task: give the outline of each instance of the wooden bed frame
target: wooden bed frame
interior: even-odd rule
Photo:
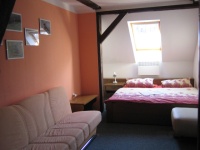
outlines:
[[[106,108],[107,122],[112,123],[130,123],[143,124],[162,125],[171,125],[171,112],[172,108],[177,107],[198,107],[198,105],[190,104],[153,104],[141,103],[121,102],[108,102],[110,103],[106,103]],[[162,80],[167,80],[165,79],[154,79],[154,84],[156,84],[160,85]],[[194,87],[194,79],[190,79],[191,83]]]

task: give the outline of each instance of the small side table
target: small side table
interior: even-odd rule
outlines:
[[[85,95],[81,96],[82,95],[78,96],[72,99],[70,102],[72,110],[72,112],[79,111],[88,110],[92,110],[93,108],[93,103],[96,102],[98,96],[96,95]]]
[[[120,82],[116,83],[105,83],[104,86],[104,95],[105,97],[103,98],[107,99],[113,95],[118,89],[123,87],[125,83],[126,82]]]

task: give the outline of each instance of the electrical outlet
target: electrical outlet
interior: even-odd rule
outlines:
[[[78,94],[74,93],[73,92],[72,97],[77,97],[77,95]]]

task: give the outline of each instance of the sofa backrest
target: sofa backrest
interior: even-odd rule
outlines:
[[[72,113],[71,106],[69,100],[68,101],[66,93],[63,87],[55,87],[57,88],[53,88],[48,91],[49,99],[49,101],[50,105],[54,120],[56,122],[60,121],[65,116],[68,114]]]
[[[20,149],[27,145],[28,143],[28,136],[26,128],[27,128],[22,116],[14,106],[9,106],[0,109],[0,149],[5,150],[13,150]]]
[[[12,106],[16,109],[23,119],[22,120],[24,123],[26,127],[26,129],[25,127],[27,133],[28,139],[28,141],[32,141],[34,138],[38,136],[37,128],[35,122],[34,118],[33,117],[30,112],[26,109],[22,107],[19,105],[14,105]]]
[[[35,134],[35,133],[31,132],[30,135],[31,138],[30,141],[35,137],[42,134],[43,133],[51,126],[55,124],[51,111],[48,98],[48,95],[45,91],[45,93],[37,94],[28,98],[24,100],[17,104],[20,106],[24,109],[26,109],[31,115],[34,121],[34,126],[35,124],[36,130],[36,135],[32,135]],[[26,120],[26,122],[29,122],[31,120]],[[30,132],[32,129],[31,127]]]

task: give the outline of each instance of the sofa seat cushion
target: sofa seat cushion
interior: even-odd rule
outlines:
[[[87,139],[88,135],[89,137],[90,131],[89,133],[89,128],[88,124],[84,123],[69,123],[65,124],[57,124],[54,126],[50,128],[54,129],[58,128],[56,129],[70,129],[68,130],[76,128],[81,129],[84,135],[84,139]]]
[[[51,143],[57,144],[61,143],[67,145],[68,148],[71,149],[77,149],[77,146],[75,137],[69,136],[39,136],[41,137],[37,137],[31,144],[53,144]]]
[[[70,114],[69,114],[60,121],[55,125],[51,127],[44,133],[33,141],[31,142],[31,146],[27,147],[29,148],[33,148],[40,149],[45,144],[46,144],[50,147],[52,146],[47,144],[53,144],[54,143],[58,144],[60,143],[65,144],[65,148],[67,144],[68,149],[78,149],[81,145],[89,136],[92,131],[94,131],[101,120],[101,113],[98,111],[80,111],[82,112],[77,112]],[[55,146],[59,146],[61,145],[57,145]]]
[[[71,143],[74,145],[75,142],[76,147],[79,147],[84,141],[84,134],[82,130],[77,128],[69,129],[62,128],[60,129],[61,128],[55,129],[51,128],[49,129],[45,132],[45,133],[40,136],[40,137],[56,137],[58,138],[62,136],[71,137],[73,140],[74,143]],[[42,142],[46,142],[48,141],[44,138],[43,139],[45,140],[41,141],[43,140],[39,140]]]
[[[83,111],[75,112],[71,114],[69,114],[60,121],[59,120],[59,124],[63,124],[78,123],[85,123],[87,124],[89,128],[89,132],[91,133],[97,126],[101,121],[101,115],[100,111],[96,111],[95,110],[91,111]]]
[[[25,150],[70,150],[69,146],[67,144],[59,143],[46,143],[48,144],[44,143],[40,143],[42,144],[30,144],[24,148],[22,149]]]

